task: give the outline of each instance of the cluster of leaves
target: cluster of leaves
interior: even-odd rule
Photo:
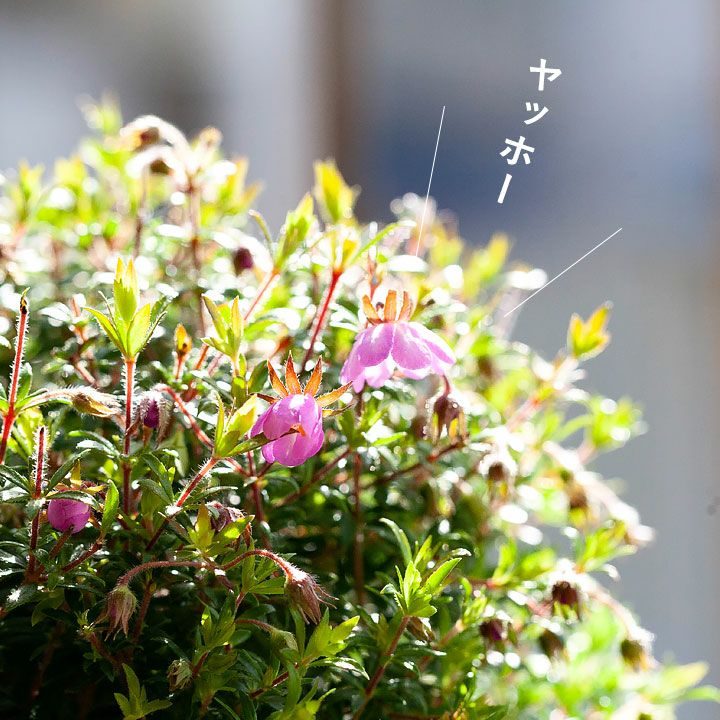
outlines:
[[[611,562],[646,542],[650,531],[589,466],[599,454],[619,447],[642,428],[637,409],[627,400],[615,402],[579,388],[583,362],[606,347],[609,308],[570,321],[567,346],[550,362],[510,338],[505,311],[544,280],[541,272],[507,264],[508,239],[495,235],[486,247],[465,248],[452,222],[430,208],[420,237],[422,202],[411,194],[392,204],[398,220],[382,229],[355,217],[356,189],[347,185],[332,162],[317,163],[315,192],[302,198],[275,236],[252,206],[260,187],[246,184],[247,163],[222,157],[219,132],[209,128],[192,141],[158,118],[145,117],[124,126],[112,102],[85,108],[93,134],[71,159],[59,161],[51,174],[24,165],[2,180],[0,207],[0,366],[9,368],[9,383],[0,390],[3,430],[0,459],[0,716],[56,718],[145,717],[298,720],[350,718],[533,719],[671,718],[675,704],[690,699],[718,700],[715,689],[699,687],[703,666],[662,666],[652,656],[650,636],[604,586],[616,574]],[[408,292],[416,302],[413,319],[447,339],[459,359],[448,378],[393,378],[379,388],[345,393],[340,410],[326,411],[323,448],[296,468],[262,461],[261,450],[268,437],[248,433],[278,380],[265,361],[284,362],[293,351],[301,378],[323,354],[323,387],[340,387],[340,369],[363,322],[362,295],[380,297],[388,289]],[[57,529],[48,508],[60,499],[84,503],[91,511],[85,527]],[[287,382],[298,382],[290,363]]]

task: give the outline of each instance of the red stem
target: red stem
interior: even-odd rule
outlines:
[[[222,566],[221,570],[226,571],[239,564],[248,557],[253,556],[261,556],[272,560],[288,577],[292,577],[293,572],[292,568],[287,562],[271,551],[260,549],[252,549],[244,552],[236,558]]]
[[[221,459],[211,456],[200,469],[192,480],[185,488],[176,505],[178,507],[182,507],[196,487],[201,481]]]
[[[209,566],[201,561],[185,560],[160,560],[156,561],[150,561],[137,566],[133,568],[119,578],[115,586],[125,585],[129,585],[130,581],[138,574],[147,570],[156,568],[173,567],[188,567],[205,568]]]
[[[257,293],[253,301],[243,317],[244,321],[247,322],[251,314],[258,304],[261,299],[267,291],[279,274],[277,269],[273,268],[268,274],[259,288]]]
[[[347,449],[340,455],[315,473],[309,482],[304,485],[298,490],[286,496],[278,503],[277,507],[283,507],[295,501],[306,494],[337,465],[353,451],[351,449]]]
[[[336,289],[341,276],[342,276],[342,271],[333,268],[333,273],[322,305],[319,314],[316,313],[316,319],[315,326],[312,337],[301,367],[304,368],[312,356],[315,343],[324,325],[325,319],[328,312],[331,301]]]
[[[199,470],[195,476],[186,487],[175,506],[181,508],[193,491],[202,480],[222,458],[216,458],[211,456]],[[169,521],[169,517],[166,516],[146,546],[146,551],[151,550],[157,542]],[[229,458],[224,459],[229,460]]]
[[[34,492],[33,497],[36,501],[41,497],[45,449],[45,435],[46,431],[45,426],[41,426],[38,431],[37,441],[36,467]],[[28,576],[32,576],[35,572],[36,564],[35,551],[37,547],[40,513],[39,509],[31,522],[30,552],[27,572]]]
[[[98,540],[90,549],[86,551],[82,554],[75,560],[69,563],[62,568],[62,572],[67,572],[73,569],[78,566],[83,562],[101,549],[102,545],[102,541]]]
[[[4,463],[8,443],[13,424],[17,416],[15,410],[20,373],[24,348],[28,317],[28,304],[23,294],[20,301],[20,314],[17,333],[13,366],[10,385],[8,395],[8,409],[4,418],[2,436],[0,440],[0,464]]]
[[[409,617],[403,617],[394,635],[377,668],[365,690],[365,696],[361,705],[353,716],[352,720],[359,720],[372,697],[378,685],[384,674],[387,667],[408,624],[410,619]]]
[[[126,397],[125,420],[124,447],[124,456],[128,457],[130,450],[131,432],[135,366],[135,360],[125,358]],[[130,462],[126,459],[123,464],[123,509],[126,515],[130,514],[132,506],[130,476],[131,472]]]

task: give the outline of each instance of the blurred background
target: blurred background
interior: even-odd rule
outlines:
[[[159,114],[190,133],[214,124],[224,132],[226,150],[250,156],[251,176],[267,183],[260,205],[275,227],[312,183],[312,159],[335,155],[348,181],[362,185],[360,216],[390,219],[389,201],[409,191],[425,195],[442,106],[447,106],[432,189],[440,207],[453,210],[468,241],[483,244],[496,229],[508,232],[514,240],[513,257],[541,266],[553,276],[621,226],[624,231],[523,307],[514,335],[551,356],[564,342],[568,318],[574,310],[584,315],[606,299],[614,301],[613,345],[590,365],[589,385],[612,396],[630,395],[644,405],[649,433],[598,463],[598,470],[622,480],[626,497],[658,531],[656,543],[622,566],[619,593],[657,636],[658,655],[710,661],[712,682],[720,684],[720,482],[720,324],[718,138],[720,5],[714,0],[577,1],[411,0],[225,0],[83,1],[0,0],[0,169],[15,166],[20,159],[46,163],[73,150],[84,128],[77,100],[111,90],[119,97],[126,119],[145,113]],[[535,149],[530,166],[516,165],[505,203],[496,203],[507,166],[499,155],[506,139],[524,134]],[[544,58],[563,75],[540,94],[528,68]],[[717,717],[715,707],[697,705],[684,710],[683,719],[702,720]],[[524,125],[528,100],[550,108],[539,123]]]

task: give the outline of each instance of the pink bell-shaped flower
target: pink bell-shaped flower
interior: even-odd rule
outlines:
[[[258,417],[250,433],[251,438],[261,433],[273,441],[262,447],[263,458],[268,462],[277,462],[288,467],[298,466],[321,450],[324,439],[323,418],[324,408],[337,400],[349,388],[348,384],[332,392],[316,398],[322,377],[322,358],[318,361],[305,388],[301,386],[290,354],[286,366],[286,380],[284,385],[273,367],[268,361],[268,370],[272,386],[280,396],[280,400],[264,395],[260,396],[271,403],[270,407]]]
[[[70,531],[74,534],[79,532],[84,528],[88,521],[91,514],[91,510],[90,506],[83,502],[77,500],[62,498],[50,500],[47,509],[47,515],[48,521],[53,528],[58,531],[63,533]]]
[[[418,322],[411,322],[412,305],[408,294],[404,292],[402,305],[398,313],[396,291],[390,290],[387,296],[382,319],[367,295],[363,299],[363,307],[369,326],[357,335],[350,353],[341,371],[341,382],[351,382],[356,392],[360,392],[366,383],[372,387],[380,387],[397,371],[407,378],[420,379],[432,374],[445,375],[455,362],[455,355],[444,340]]]

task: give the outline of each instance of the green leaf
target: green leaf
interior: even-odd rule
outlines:
[[[460,558],[455,558],[443,562],[430,576],[425,583],[425,587],[430,593],[434,594],[441,589],[446,579],[450,573],[460,561]]]
[[[143,348],[147,340],[151,319],[151,308],[150,304],[145,304],[134,316],[131,321],[127,332],[127,341],[126,345],[128,357],[135,358]]]
[[[568,331],[568,348],[572,356],[579,360],[592,358],[600,353],[606,347],[610,340],[610,336],[606,330],[611,308],[611,303],[606,303],[598,308],[587,321],[583,321],[578,314],[573,314]]]
[[[121,258],[118,258],[113,288],[113,293],[115,304],[116,322],[119,315],[126,323],[131,322],[136,312],[138,303],[139,295],[137,278],[133,260],[130,258],[126,267]]]
[[[410,544],[406,535],[395,522],[387,518],[381,518],[380,521],[388,527],[389,527],[393,534],[402,553],[403,559],[406,565],[410,565],[412,562],[412,552]]]
[[[106,535],[111,529],[114,522],[117,517],[119,504],[119,492],[114,482],[109,481],[107,487],[105,501],[101,523],[101,534]]]
[[[105,334],[124,356],[126,354],[124,343],[113,321],[101,312],[88,306],[86,309],[97,321]]]

